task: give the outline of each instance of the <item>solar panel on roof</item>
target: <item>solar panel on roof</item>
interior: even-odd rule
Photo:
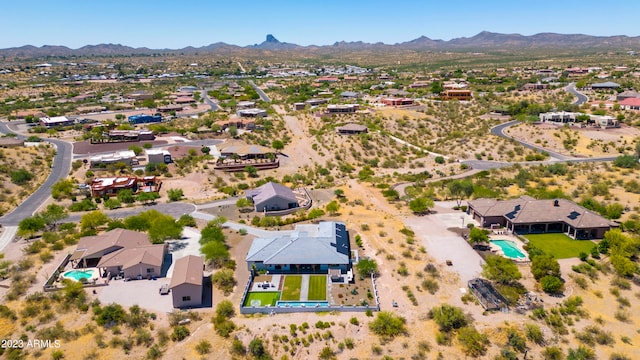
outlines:
[[[344,224],[339,223],[335,225],[336,237],[336,248],[338,253],[349,256],[350,254],[350,249],[349,238],[348,233]]]
[[[580,216],[581,214],[575,211],[572,211],[567,217],[572,220],[574,220]]]

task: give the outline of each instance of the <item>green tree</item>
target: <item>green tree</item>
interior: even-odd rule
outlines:
[[[109,198],[103,202],[105,208],[110,209],[115,209],[120,208],[122,204],[121,203],[117,198]]]
[[[60,205],[54,204],[49,204],[44,211],[38,215],[43,218],[47,225],[51,226],[55,228],[59,222],[69,216],[68,212],[66,208]]]
[[[156,192],[142,192],[136,196],[136,200],[141,203],[146,205],[147,204],[151,204],[155,203],[156,200],[160,198],[160,195]]]
[[[72,196],[75,185],[72,180],[68,179],[63,179],[55,183],[51,188],[51,193],[52,197],[56,200],[60,200],[66,198],[68,198]]]
[[[169,201],[179,201],[183,198],[184,194],[182,189],[176,188],[172,188],[167,190],[167,193]]]
[[[425,197],[419,197],[414,199],[409,202],[409,206],[410,210],[416,214],[422,215],[428,213],[430,209],[434,207],[434,202],[432,199]]]
[[[138,155],[142,154],[143,150],[140,146],[134,145],[132,145],[128,147],[128,151],[129,150],[134,152],[136,156],[140,156]]]
[[[125,323],[127,316],[126,312],[121,305],[117,304],[111,304],[102,308],[98,307],[94,308],[94,311],[96,315],[96,323],[101,326],[109,327]]]
[[[249,177],[253,178],[258,177],[258,170],[255,166],[249,165],[247,166],[245,166],[244,170],[247,174]]]
[[[34,175],[28,171],[24,169],[18,169],[18,170],[10,172],[10,178],[13,183],[17,185],[23,185],[27,183],[33,179]]]
[[[94,230],[108,223],[109,217],[101,211],[97,210],[85,214],[82,216],[80,222],[81,230],[84,231],[93,229]]]
[[[486,243],[489,241],[488,233],[489,233],[487,230],[475,227],[474,227],[470,229],[469,237],[469,241],[471,244]]]
[[[182,237],[182,233],[183,227],[171,216],[162,214],[162,216],[155,218],[150,222],[152,224],[148,230],[148,234],[152,242],[155,244],[163,243],[165,240],[172,239],[179,239]]]
[[[485,260],[485,264],[483,266],[482,275],[488,279],[501,284],[507,284],[512,283],[522,278],[522,276],[516,264],[510,260],[504,257],[496,255],[488,255]]]
[[[252,211],[253,209],[253,205],[252,201],[245,197],[240,197],[236,202],[236,206],[239,210],[241,212],[245,212]]]
[[[557,260],[551,255],[544,254],[536,256],[532,259],[531,266],[531,271],[534,277],[538,281],[544,277],[549,276],[560,277],[560,266]]]
[[[200,149],[203,154],[208,155],[210,153],[211,149],[211,148],[206,146],[202,146],[201,149]]]
[[[46,222],[42,217],[38,216],[31,217],[25,218],[19,222],[18,228],[17,235],[21,237],[29,239],[33,237],[37,232],[44,230],[46,226]]]
[[[479,357],[484,355],[490,342],[487,336],[477,331],[475,328],[468,326],[469,327],[464,327],[459,330],[457,339],[466,355],[474,357]]]
[[[540,284],[543,290],[544,291],[551,294],[557,294],[561,293],[564,289],[564,285],[562,281],[559,277],[550,275],[546,275],[540,279]]]
[[[183,340],[190,336],[190,332],[188,328],[186,326],[182,325],[178,325],[173,328],[173,331],[171,335],[171,339],[176,342],[182,341]]]
[[[197,225],[196,221],[194,217],[188,214],[183,214],[177,221],[178,224],[183,227],[197,227]]]
[[[281,140],[275,139],[277,140],[273,140],[272,144],[272,148],[278,151],[280,151],[284,149],[284,142]]]
[[[338,202],[334,200],[330,202],[325,206],[325,209],[329,214],[333,216],[337,215],[338,211],[340,210],[340,206]]]
[[[388,311],[380,311],[377,315],[375,320],[369,323],[369,327],[372,332],[379,336],[386,338],[393,338],[399,335],[405,334],[407,333],[406,322],[405,318]]]
[[[200,252],[204,255],[206,260],[212,263],[215,267],[219,267],[223,266],[230,258],[230,254],[227,246],[225,243],[216,241],[210,241],[201,246]]]
[[[637,167],[638,163],[638,158],[634,156],[630,155],[621,155],[616,158],[613,163],[614,165],[615,166],[623,168],[633,168]]]
[[[118,200],[126,204],[131,204],[135,202],[135,198],[133,194],[133,190],[129,189],[124,189],[119,191],[118,190],[117,196]]]
[[[457,206],[460,207],[463,198],[469,198],[473,194],[474,190],[473,183],[469,180],[455,180],[448,183],[447,188],[452,197],[456,198]]]
[[[468,319],[461,308],[446,304],[432,308],[428,313],[428,317],[434,320],[439,327],[440,331],[447,332],[464,327],[468,324]]]
[[[257,359],[259,359],[270,358],[267,353],[261,338],[254,338],[249,344],[248,349],[250,354],[253,356]]]
[[[366,278],[372,275],[376,276],[378,273],[378,266],[375,260],[371,259],[360,259],[356,265],[356,269],[361,278]]]

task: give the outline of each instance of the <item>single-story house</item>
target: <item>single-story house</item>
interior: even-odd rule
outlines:
[[[215,145],[217,152],[219,152],[222,158],[232,158],[236,156],[241,159],[261,159],[268,158],[270,153],[271,154],[275,155],[275,151],[263,146],[255,144],[247,144],[239,140],[229,140],[223,143]]]
[[[347,135],[356,134],[366,133],[369,131],[368,130],[367,126],[362,125],[353,123],[350,123],[343,126],[337,127],[336,126],[336,130],[338,134],[343,134]]]
[[[342,113],[354,113],[359,109],[359,105],[357,104],[331,104],[327,106],[327,110],[329,114]]]
[[[171,155],[169,151],[165,149],[147,149],[146,153],[148,157],[148,163],[161,163],[168,164],[173,162]]]
[[[94,178],[90,186],[91,190],[92,196],[96,197],[105,195],[114,196],[120,191],[124,189],[130,189],[135,193],[139,191],[148,192],[159,192],[162,182],[161,180],[154,176],[146,176],[142,178],[141,178],[127,176],[123,177]]]
[[[339,95],[343,98],[349,98],[353,99],[358,98],[362,95],[358,92],[350,91],[344,91]]]
[[[72,119],[70,119],[65,116],[59,116],[55,117],[42,117],[39,121],[41,126],[43,126],[47,128],[51,128],[59,126],[69,126],[74,125],[75,121]]]
[[[453,99],[457,99],[461,101],[467,101],[472,99],[472,94],[471,90],[461,89],[449,89],[444,91],[444,98],[448,100]]]
[[[90,157],[89,161],[91,168],[97,168],[104,167],[110,164],[123,163],[129,166],[138,164],[137,158],[133,150],[126,150],[108,154],[98,155]]]
[[[203,292],[203,275],[204,263],[201,256],[188,255],[179,259],[175,263],[174,268],[169,288],[171,289],[174,308],[178,308],[194,306],[199,306],[202,304]]]
[[[624,98],[626,99],[620,101],[619,104],[622,109],[627,110],[640,110],[640,98]]]
[[[616,89],[620,87],[620,85],[614,82],[608,81],[607,82],[599,83],[595,83],[591,85],[591,89],[596,90],[605,90]]]
[[[612,228],[616,228],[619,225],[594,212],[565,199],[545,200],[538,200],[525,195],[517,199],[501,200],[484,198],[468,201],[468,213],[484,227],[501,226],[517,234],[542,233],[562,232],[575,239],[600,239],[604,237],[604,233]]]
[[[104,255],[98,263],[97,267],[103,269],[105,274],[120,274],[125,278],[134,279],[138,279],[160,277],[164,258],[167,253],[167,244],[156,244],[150,245],[133,247],[120,249],[108,254]]]
[[[277,211],[286,210],[299,207],[298,199],[290,188],[273,182],[269,182],[255,189],[246,190],[245,193],[246,198],[251,200],[254,204],[255,210],[259,212]]]
[[[259,117],[266,117],[267,115],[267,111],[263,109],[254,108],[250,108],[248,109],[239,109],[236,111],[236,115],[240,117],[254,117],[252,118]]]
[[[344,223],[340,222],[321,222],[317,224],[298,224],[293,232],[286,235],[263,238],[255,238],[246,257],[248,269],[266,270],[272,273],[327,273],[331,270],[339,270],[343,275],[351,269],[349,234]]]
[[[413,105],[414,103],[414,99],[408,98],[385,98],[380,101],[387,106],[396,106]]]
[[[316,98],[314,99],[310,99],[305,101],[305,103],[311,106],[317,106],[319,105],[328,103],[328,99]]]
[[[90,267],[98,267],[103,269],[105,275],[110,274],[116,276],[124,273],[124,277],[135,278],[139,275],[145,276],[161,276],[162,262],[167,251],[165,244],[153,245],[146,233],[117,228],[99,235],[82,237],[79,241],[76,248],[70,258],[75,267],[85,268]]]

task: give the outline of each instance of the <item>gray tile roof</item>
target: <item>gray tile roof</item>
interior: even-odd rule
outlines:
[[[267,238],[255,238],[246,258],[246,262],[262,262],[267,265],[292,264],[349,264],[349,250],[348,235],[343,223],[335,222],[322,222],[317,225],[310,224],[298,225],[292,235]]]
[[[255,189],[245,191],[246,196],[253,199],[254,204],[261,204],[270,199],[277,196],[283,198],[287,199],[289,202],[293,202],[297,203],[297,199],[295,195],[291,189],[285,186],[273,182],[269,182]]]

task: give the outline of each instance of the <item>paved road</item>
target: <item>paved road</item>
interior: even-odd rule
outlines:
[[[262,101],[267,102],[271,102],[271,100],[262,89],[260,89],[252,80],[248,80],[251,85],[256,91],[262,100]]]
[[[574,95],[577,99],[571,104],[580,105],[581,105],[588,101],[588,97],[585,95],[577,91],[576,86],[575,88],[575,83],[572,82],[565,87],[565,91],[566,91]]]
[[[49,198],[52,185],[62,179],[66,178],[71,169],[72,149],[72,144],[61,140],[53,139],[42,139],[53,144],[57,147],[56,154],[53,161],[52,171],[42,185],[30,196],[11,212],[0,218],[0,224],[7,226],[16,226],[24,218],[32,216],[45,201]],[[15,133],[6,122],[0,122],[0,132],[5,133]],[[25,139],[25,136],[16,133],[18,138]]]
[[[491,134],[498,136],[515,141],[519,143],[523,146],[527,148],[541,152],[547,153],[553,158],[560,160],[567,160],[571,158],[562,154],[522,141],[516,139],[503,133],[505,129],[518,123],[520,121],[514,120],[495,126],[490,129]]]
[[[221,107],[214,101],[208,96],[208,90],[205,89],[200,91],[201,96],[204,100],[205,103],[210,106],[210,110],[213,111],[221,110]]]
[[[196,206],[192,204],[179,202],[172,202],[170,203],[163,203],[147,206],[141,206],[133,208],[125,208],[113,210],[102,210],[103,213],[112,218],[124,218],[135,215],[148,210],[156,210],[164,214],[172,215],[176,219],[185,214],[190,214],[196,210]],[[64,222],[79,222],[81,218],[85,213],[73,213],[67,218],[62,221]]]

